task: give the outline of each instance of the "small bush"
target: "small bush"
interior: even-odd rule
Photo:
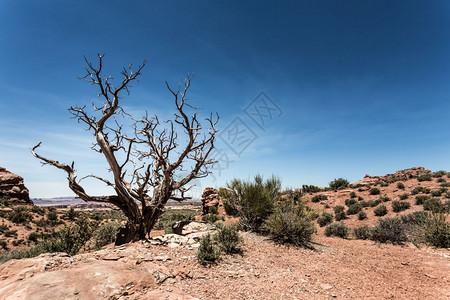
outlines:
[[[333,215],[329,213],[322,213],[322,214],[318,219],[317,221],[320,227],[326,226],[327,224],[331,223],[333,219]]]
[[[382,198],[381,196],[378,200],[381,202],[379,203],[383,202],[387,202],[391,201],[391,198],[390,198],[386,196],[382,196]]]
[[[356,198],[357,196],[355,192],[353,191],[351,192],[350,193],[350,198]]]
[[[10,212],[7,218],[12,222],[16,224],[23,224],[31,220],[32,218],[32,216],[25,206],[24,208],[20,206],[19,207],[15,207],[12,212]]]
[[[430,199],[430,197],[425,195],[420,195],[415,197],[415,204],[418,205],[423,205],[424,202]]]
[[[374,212],[375,216],[383,216],[387,214],[387,209],[385,205],[382,205],[378,206],[378,207],[374,209]]]
[[[345,238],[348,236],[349,230],[348,226],[343,223],[335,223],[337,224],[332,224],[327,226],[325,230],[325,234],[327,237],[334,236]]]
[[[444,206],[439,198],[432,198],[427,200],[423,203],[423,209],[435,213],[440,213],[444,211]]]
[[[263,226],[263,229],[268,232],[272,239],[280,243],[289,243],[297,246],[308,247],[311,240],[312,235],[315,231],[315,227],[311,221],[306,210],[303,206],[283,205],[278,208],[266,221]],[[322,214],[318,221],[320,226],[323,226],[332,221],[332,214]],[[322,219],[326,217],[326,220]]]
[[[243,240],[238,231],[237,226],[233,225],[227,226],[221,226],[218,231],[214,234],[213,239],[218,245],[220,249],[227,254],[231,254],[242,253]]]
[[[409,225],[417,225],[422,226],[426,224],[430,216],[428,212],[422,211],[417,211],[409,214],[403,215],[400,218],[402,222],[403,223]]]
[[[352,204],[348,209],[346,213],[348,214],[346,215],[352,215],[356,214],[362,210],[362,205],[359,203],[354,203],[356,204]]]
[[[17,230],[6,230],[4,233],[5,237],[17,237]]]
[[[397,188],[403,190],[405,189],[405,185],[403,183],[399,182],[397,184]]]
[[[372,195],[379,195],[380,193],[380,189],[376,188],[371,188],[369,192],[371,196]]]
[[[345,201],[345,205],[349,207],[354,204],[358,203],[357,200],[353,199],[346,199]]]
[[[7,250],[8,250],[8,245],[6,241],[4,240],[0,240],[0,249]]]
[[[353,230],[353,232],[356,238],[359,239],[366,240],[371,238],[371,228],[366,225],[364,226],[355,227]]]
[[[335,213],[337,213],[344,212],[345,208],[345,207],[341,205],[338,205],[333,208],[333,209]]]
[[[94,231],[92,235],[92,239],[94,243],[96,249],[100,249],[102,247],[111,243],[115,242],[116,238],[117,232],[121,224],[117,222],[110,222],[105,224],[104,224]]]
[[[425,234],[425,238],[427,243],[436,247],[443,248],[450,248],[450,223],[446,221],[446,215],[442,213],[438,214],[433,214],[426,226]]]
[[[418,186],[414,188],[411,192],[412,195],[415,195],[421,193],[427,194],[431,192],[430,189],[420,186]]]
[[[322,201],[322,200],[326,200],[327,198],[327,196],[322,194],[318,195],[315,195],[315,196],[311,198],[311,201],[315,203]]]
[[[431,196],[436,197],[440,197],[442,195],[442,191],[438,190],[434,190],[431,192]]]
[[[403,224],[399,218],[387,218],[383,219],[379,219],[377,224],[372,230],[371,239],[383,243],[390,242],[394,244],[399,244],[403,243],[407,241],[407,237],[405,232],[405,228]]]
[[[450,187],[450,182],[448,182],[444,180],[445,181],[441,181],[441,185],[439,186],[444,187]]]
[[[35,213],[42,216],[45,214],[45,210],[38,206],[34,205],[33,205],[31,209],[31,212]]]
[[[435,172],[431,175],[436,178],[440,178],[446,175],[448,173],[444,170],[440,170]]]
[[[229,201],[225,200],[224,202],[223,200],[223,206],[225,211],[228,216],[232,216],[234,217],[238,216],[238,210],[234,207],[231,205]]]
[[[329,183],[329,187],[334,190],[343,189],[343,188],[347,188],[349,184],[349,181],[343,178],[338,178],[336,179],[335,179]]]
[[[200,264],[205,265],[212,264],[216,263],[219,258],[220,252],[220,251],[215,244],[212,239],[210,234],[207,234],[200,239],[200,245],[197,254],[197,259]]]
[[[218,221],[219,220],[221,220],[221,217],[215,214],[206,214],[208,215],[203,215],[202,217],[202,221],[208,222],[210,223],[214,223]]]
[[[346,214],[343,210],[342,212],[335,213],[335,219],[336,221],[340,221],[346,219]]]
[[[400,200],[406,200],[407,199],[409,195],[406,193],[402,194],[400,194],[399,197]]]
[[[431,174],[427,173],[420,175],[417,177],[417,179],[419,182],[428,181],[432,181],[432,178]]]
[[[35,243],[38,242],[39,235],[35,232],[31,232],[33,233],[30,233],[28,237],[28,241],[35,242]]]
[[[439,183],[446,183],[446,180],[445,179],[441,177],[442,178],[438,178],[437,181]]]
[[[321,191],[322,190],[318,187],[313,185],[302,185],[302,189],[303,193],[316,193]]]
[[[392,207],[393,211],[397,213],[408,209],[410,208],[410,204],[409,202],[397,201],[393,201],[392,203]]]
[[[361,211],[357,214],[358,220],[363,220],[367,218],[367,216],[366,212],[362,211]]]

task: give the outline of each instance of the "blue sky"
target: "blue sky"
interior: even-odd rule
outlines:
[[[140,64],[145,58],[148,62],[139,83],[134,84],[130,97],[124,98],[122,104],[135,114],[145,110],[168,117],[173,109],[172,100],[164,85],[165,80],[176,86],[188,72],[196,73],[190,95],[191,103],[203,108],[202,113],[217,112],[221,115],[219,129],[225,130],[238,117],[257,137],[237,156],[220,138],[216,146],[232,162],[221,165],[214,175],[199,182],[200,186],[221,186],[234,177],[248,178],[259,172],[267,177],[274,173],[281,177],[285,187],[297,187],[303,184],[327,185],[333,178],[343,177],[355,182],[367,174],[383,174],[414,166],[423,166],[432,170],[450,169],[448,118],[450,105],[450,3],[445,1],[284,1],[20,1],[0,1],[0,89],[0,165],[24,177],[32,197],[47,197],[71,195],[62,171],[41,164],[29,154],[29,148],[42,140],[41,154],[66,162],[75,161],[78,174],[83,175],[92,173],[107,174],[103,157],[89,149],[93,137],[67,113],[68,106],[87,104],[96,99],[96,89],[76,78],[83,75],[84,64],[83,55],[94,61],[97,53],[105,53],[105,74],[117,75],[127,63]],[[280,110],[261,129],[244,111],[262,90]],[[85,182],[93,195],[107,192],[100,182]]]

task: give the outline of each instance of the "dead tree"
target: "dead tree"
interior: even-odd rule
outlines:
[[[195,111],[191,116],[187,111],[197,109],[187,104],[187,93],[191,83],[192,77],[189,73],[182,86],[175,90],[166,82],[167,87],[174,99],[176,112],[173,119],[160,123],[158,116],[150,116],[146,113],[141,119],[135,119],[123,110],[119,102],[123,93],[129,94],[130,84],[139,77],[146,61],[135,70],[130,66],[122,71],[123,79],[118,87],[113,86],[111,76],[106,77],[102,75],[103,55],[98,55],[100,64],[96,67],[86,59],[87,73],[82,79],[98,87],[102,104],[98,106],[93,103],[91,111],[84,106],[70,106],[69,111],[78,122],[85,123],[95,137],[95,142],[92,148],[105,157],[112,175],[112,181],[92,174],[77,180],[73,161],[71,166],[45,157],[35,152],[41,142],[31,149],[32,154],[44,164],[52,165],[67,172],[70,189],[81,199],[88,202],[93,201],[110,203],[118,207],[128,219],[126,227],[122,228],[122,242],[134,241],[146,238],[163,212],[166,204],[170,199],[178,201],[189,199],[186,194],[189,188],[188,184],[192,179],[205,177],[210,173],[208,169],[215,161],[208,158],[214,145],[218,116],[209,115],[204,121],[208,124],[208,128],[203,128]],[[115,191],[115,195],[99,196],[90,196],[81,185],[82,180],[89,177],[96,179],[111,187]],[[125,132],[123,125],[117,120],[119,116],[131,120],[130,132]]]

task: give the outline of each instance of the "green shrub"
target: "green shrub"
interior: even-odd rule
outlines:
[[[94,243],[96,249],[100,249],[102,247],[111,243],[115,242],[117,233],[119,228],[120,228],[121,224],[117,222],[109,222],[105,224],[104,224],[94,231],[92,235],[92,239]]]
[[[31,220],[32,218],[32,216],[26,207],[18,206],[19,207],[15,207],[8,215],[7,218],[12,222],[16,224],[23,224]]]
[[[265,222],[263,228],[271,237],[275,241],[281,243],[288,243],[303,247],[309,247],[312,235],[316,230],[305,208],[301,205],[297,206],[291,205],[282,205],[276,209],[276,210]],[[319,220],[323,217],[323,213]]]
[[[446,175],[448,173],[444,170],[440,170],[435,172],[431,175],[436,178],[440,178]]]
[[[10,200],[9,198],[5,197],[0,197],[0,206],[4,206],[7,207],[11,205]]]
[[[280,199],[281,191],[281,180],[274,176],[264,182],[263,177],[257,174],[252,182],[235,179],[228,183],[228,188],[232,191],[226,200],[237,212],[244,230],[250,230],[258,232],[264,222],[273,212],[275,208],[275,203]]]
[[[357,196],[355,192],[353,191],[351,192],[350,193],[350,198],[356,198]]]
[[[328,225],[325,229],[325,234],[327,237],[334,236],[345,238],[348,236],[349,230],[348,226],[343,223],[336,223],[334,224]]]
[[[383,216],[387,214],[387,209],[385,205],[382,205],[378,206],[378,207],[374,209],[374,212],[375,216]]]
[[[379,195],[380,193],[380,189],[376,188],[371,188],[369,191],[370,195]]]
[[[363,226],[355,227],[353,230],[353,232],[356,238],[359,239],[366,240],[371,238],[371,228],[370,228],[367,225]]]
[[[434,190],[431,192],[431,196],[434,197],[440,197],[442,195],[442,191],[438,190]]]
[[[302,192],[305,193],[316,193],[321,191],[322,190],[318,187],[313,185],[302,185]]]
[[[439,183],[447,183],[447,181],[445,179],[441,177],[442,178],[438,178],[437,181]]]
[[[315,203],[318,202],[322,201],[323,200],[327,200],[327,196],[322,194],[318,194],[320,195],[315,195],[315,196],[311,198],[311,201]]]
[[[342,212],[335,213],[335,219],[336,221],[340,221],[346,219],[346,213],[344,211],[340,211]]]
[[[223,202],[223,206],[225,211],[228,216],[232,216],[234,217],[238,216],[238,210],[233,207],[228,200],[224,200]]]
[[[343,178],[339,178],[335,179],[329,183],[329,187],[334,190],[336,190],[346,188],[349,186],[349,181]]]
[[[426,200],[423,204],[423,209],[435,213],[440,213],[444,211],[444,205],[443,205],[441,200],[437,198],[433,198]]]
[[[362,210],[362,205],[359,203],[354,203],[356,204],[352,204],[348,209],[346,213],[348,214],[346,215],[352,215],[356,214]]]
[[[383,219],[379,219],[377,225],[373,227],[371,234],[371,239],[375,241],[383,243],[390,242],[394,244],[400,244],[406,242],[407,238],[404,225],[399,218],[385,218]]]
[[[338,205],[333,208],[333,209],[335,213],[337,213],[344,212],[345,208],[345,207],[341,205]]]
[[[421,193],[427,194],[431,192],[430,189],[420,186],[418,186],[414,188],[411,192],[412,195],[415,195]]]
[[[66,219],[71,220],[69,221],[74,221],[79,215],[79,213],[75,211],[76,210],[72,207],[67,211],[65,212],[64,217]]]
[[[346,199],[345,201],[345,205],[349,207],[354,204],[358,203],[359,202],[355,199]]]
[[[243,240],[238,231],[237,226],[233,225],[227,226],[220,226],[218,232],[214,234],[213,239],[218,245],[221,251],[225,252],[227,254],[231,254],[242,253]]]
[[[440,186],[443,187],[450,187],[450,182],[448,182],[444,180],[445,181],[440,181],[442,182]]]
[[[214,223],[222,219],[221,218],[221,217],[216,214],[207,214],[202,216],[202,221],[208,222],[210,223]]]
[[[397,188],[403,190],[405,189],[405,185],[403,183],[399,182],[397,184]]]
[[[320,227],[322,227],[332,222],[333,218],[333,215],[329,213],[322,213],[322,214],[318,219],[317,221]]]
[[[1,224],[0,227],[0,233],[3,233],[8,230],[9,227],[5,224]]]
[[[428,181],[432,181],[432,177],[431,174],[427,173],[426,173],[419,175],[417,178],[417,179],[419,182]]]
[[[399,212],[409,209],[411,205],[410,204],[409,202],[397,201],[393,201],[392,203],[392,207],[393,211],[398,213]]]
[[[367,218],[367,216],[366,212],[362,211],[361,211],[357,214],[358,220],[363,220]]]
[[[399,197],[400,200],[406,200],[407,199],[409,195],[406,193],[402,194],[400,194]]]
[[[415,225],[424,226],[428,221],[430,217],[429,213],[425,211],[417,211],[409,214],[403,215],[400,218],[402,222],[403,223],[409,225]]]
[[[383,202],[387,202],[391,201],[391,198],[390,198],[386,196],[382,196],[382,198],[381,196],[378,200],[381,202],[379,203]]]
[[[8,250],[8,245],[6,241],[4,240],[0,240],[0,249],[7,250]]]
[[[417,205],[423,205],[424,202],[430,199],[430,197],[425,195],[418,195],[420,196],[416,196],[415,199],[416,200],[415,203]]]
[[[198,249],[197,255],[197,259],[200,264],[205,265],[212,264],[216,263],[219,258],[220,254],[220,251],[215,244],[212,239],[210,234],[207,234],[200,239],[200,245]]]
[[[28,237],[28,241],[31,241],[36,243],[37,241],[38,243],[39,235],[35,232],[31,232]]]
[[[447,215],[442,213],[439,213],[432,216],[427,224],[425,232],[425,238],[427,243],[436,247],[443,248],[450,248],[450,223],[446,221]]]
[[[210,214],[217,215],[218,213],[218,207],[214,206],[210,206],[209,208],[208,206],[208,214]]]
[[[4,233],[5,237],[17,237],[17,230],[6,230]]]
[[[45,214],[45,210],[38,206],[34,205],[33,205],[31,209],[31,212],[35,213],[42,216]]]

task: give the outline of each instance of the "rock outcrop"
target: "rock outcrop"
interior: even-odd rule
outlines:
[[[220,199],[218,193],[216,189],[211,187],[206,187],[203,192],[201,200],[202,202],[202,212],[204,215],[210,213],[211,207],[215,207],[218,209],[220,203]]]
[[[9,171],[4,168],[0,167],[0,197],[6,197],[10,198],[13,203],[22,204],[33,204],[29,197],[29,193],[28,189],[24,186],[24,179],[20,176],[13,173]]]
[[[390,181],[407,180],[415,178],[416,178],[421,175],[427,173],[431,173],[431,171],[422,167],[415,167],[407,169],[397,171],[393,174],[387,174],[383,176],[377,176],[365,175],[363,179],[357,182],[357,184],[366,184],[373,183],[377,181],[381,181],[387,183],[392,182]]]

